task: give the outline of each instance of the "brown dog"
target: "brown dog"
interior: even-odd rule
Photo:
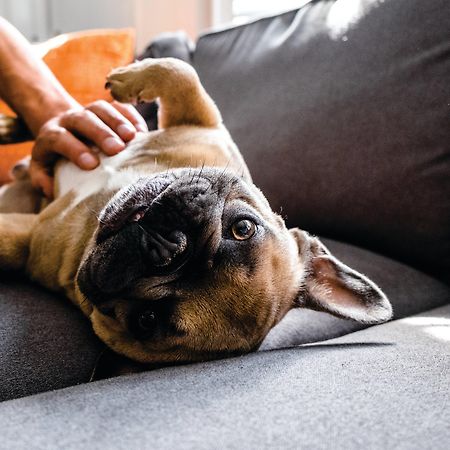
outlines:
[[[38,214],[0,213],[0,267],[26,270],[30,277],[53,290],[63,292],[89,317],[96,333],[111,349],[134,360],[147,363],[161,363],[202,360],[256,350],[269,331],[291,308],[307,307],[368,323],[382,322],[391,318],[391,306],[381,290],[372,282],[334,258],[319,240],[298,229],[287,230],[281,217],[274,213],[263,195],[253,184],[241,155],[221,121],[220,113],[202,86],[193,68],[177,59],[143,60],[112,72],[106,84],[115,99],[126,102],[160,100],[159,130],[138,136],[117,156],[102,159],[102,164],[92,172],[81,171],[68,161],[61,161],[56,168],[55,200]]]

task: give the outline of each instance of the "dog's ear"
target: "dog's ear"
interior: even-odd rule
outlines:
[[[360,273],[347,266],[332,255],[320,240],[298,229],[290,230],[298,245],[300,260],[304,269],[304,275],[302,287],[296,300],[295,306],[304,307],[327,312],[340,317],[349,318],[366,323],[377,323],[389,320],[392,315],[392,308],[387,298],[376,284]]]

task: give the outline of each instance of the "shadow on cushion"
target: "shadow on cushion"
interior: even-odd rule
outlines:
[[[358,247],[329,239],[321,239],[331,252],[349,266],[368,276],[379,285],[386,294],[393,305],[394,313],[394,319],[398,319],[449,303],[450,299],[450,287],[428,275],[401,263]],[[298,309],[290,311],[280,324],[271,331],[261,346],[260,350],[286,347],[330,339],[368,327],[364,324],[338,318],[324,313],[303,309]]]
[[[0,401],[79,384],[89,380],[97,358],[103,346],[93,333],[87,319],[63,297],[51,293],[15,275],[0,272]]]

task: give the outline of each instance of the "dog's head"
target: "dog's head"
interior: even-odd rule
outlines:
[[[163,363],[202,360],[247,352],[256,349],[270,330],[293,307],[307,307],[368,323],[383,322],[391,317],[391,307],[385,296],[374,283],[334,258],[319,240],[298,229],[288,230],[281,217],[273,212],[263,195],[255,186],[228,172],[218,168],[176,170],[146,178],[118,192],[102,211],[93,246],[80,267],[77,278],[79,289],[94,307],[91,318],[96,333],[112,349],[137,361],[149,363]]]

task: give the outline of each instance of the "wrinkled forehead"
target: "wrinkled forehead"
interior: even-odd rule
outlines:
[[[272,221],[276,216],[272,210],[268,201],[260,189],[251,182],[247,182],[241,178],[234,183],[226,200],[227,203],[234,202],[242,202],[249,206],[263,218],[268,221]]]

